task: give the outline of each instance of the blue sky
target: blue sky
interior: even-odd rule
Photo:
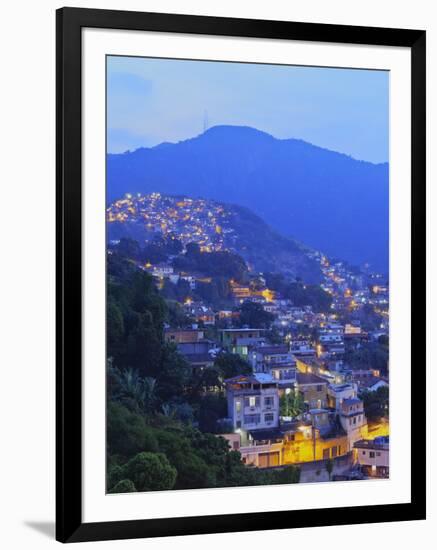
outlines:
[[[205,111],[207,111],[209,126],[224,124],[251,126],[269,133],[278,138],[299,138],[319,146],[351,155],[355,158],[375,162],[388,161],[389,73],[381,71],[265,65],[236,63],[175,60],[121,57],[108,57],[108,152],[119,152],[153,146],[165,141],[175,142],[196,136],[203,132]]]

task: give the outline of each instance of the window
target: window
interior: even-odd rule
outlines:
[[[253,414],[251,415],[245,415],[244,418],[244,423],[247,424],[258,424],[260,421],[260,415],[258,414]]]
[[[319,392],[323,391],[323,385],[317,385],[316,387],[316,391]]]
[[[236,401],[236,412],[239,413],[241,412],[241,401]]]
[[[274,399],[273,396],[269,396],[264,398],[264,405],[267,407],[272,407],[274,403]]]
[[[354,417],[353,419],[353,423],[355,426],[356,422],[356,417]]]
[[[362,452],[362,455],[366,456],[364,455],[366,455],[366,451],[364,449]]]
[[[324,460],[329,459],[329,456],[330,452],[329,447],[328,449],[324,449],[323,452],[323,458]]]
[[[381,456],[381,453],[380,452],[376,452],[376,456]]]
[[[256,398],[254,396],[250,396],[252,397],[249,397],[249,403],[250,407],[255,407],[256,403]]]
[[[274,414],[272,413],[266,413],[264,416],[264,421],[267,422],[273,422],[274,420]]]
[[[369,453],[369,457],[371,458],[375,458],[375,452],[371,451]]]
[[[331,450],[331,454],[332,458],[333,458],[337,457],[337,453],[338,451],[337,446],[333,446]]]

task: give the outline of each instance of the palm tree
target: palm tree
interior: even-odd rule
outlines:
[[[155,393],[156,385],[156,379],[149,377],[143,378],[139,375],[137,370],[130,368],[122,370],[113,367],[112,372],[116,382],[116,387],[114,393],[114,398],[142,412],[150,412],[153,408],[156,397]]]

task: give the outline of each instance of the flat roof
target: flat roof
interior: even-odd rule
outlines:
[[[348,398],[343,400],[343,404],[347,405],[351,405],[355,404],[362,403],[362,400],[357,398]]]
[[[279,346],[262,346],[258,347],[253,351],[255,351],[263,355],[272,354],[286,354],[290,353],[288,346],[283,346],[277,345]]]
[[[271,375],[263,373],[255,373],[248,375],[238,375],[224,380],[225,383],[243,383],[262,384],[273,383],[277,384],[277,382]]]
[[[387,441],[378,441],[380,442],[373,440],[360,440],[354,443],[354,448],[366,449],[375,450],[389,450],[389,441],[387,437]]]
[[[328,384],[327,380],[321,377],[311,373],[305,373],[297,372],[296,375],[297,384],[299,385],[312,384]]]
[[[279,428],[274,428],[270,429],[249,430],[248,432],[253,439],[258,441],[263,440],[270,440],[283,439],[283,434]]]

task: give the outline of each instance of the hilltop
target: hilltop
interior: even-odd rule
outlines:
[[[129,195],[112,203],[108,208],[108,239],[114,240],[126,237],[135,239],[141,244],[153,241],[158,236],[175,239],[185,245],[192,242],[197,243],[204,252],[216,252],[228,250],[241,256],[252,270],[262,272],[280,272],[291,277],[299,277],[308,282],[320,283],[321,277],[320,265],[308,257],[308,250],[292,239],[283,236],[274,230],[258,216],[245,207],[204,199],[195,199],[184,196],[175,196],[152,193],[145,195]]]
[[[388,232],[389,176],[388,164],[372,164],[295,139],[277,139],[266,133],[249,127],[217,126],[194,138],[176,143],[167,143],[107,157],[107,194],[109,203],[128,192],[150,193],[154,191],[174,195],[184,194],[244,206],[260,217],[276,231],[323,251],[331,256],[342,258],[354,264],[369,262],[375,269],[388,270]]]

